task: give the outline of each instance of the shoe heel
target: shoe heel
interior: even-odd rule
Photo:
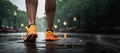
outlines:
[[[29,35],[28,36],[26,40],[23,41],[26,42],[35,42],[37,37],[37,34],[31,34]]]
[[[33,41],[36,41],[37,35],[35,34],[33,35],[32,36]]]

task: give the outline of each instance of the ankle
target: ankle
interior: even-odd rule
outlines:
[[[32,26],[36,26],[36,24],[32,23],[33,24],[29,24],[28,27],[29,28]]]
[[[48,29],[45,31],[49,31],[54,32],[54,30],[52,29]]]

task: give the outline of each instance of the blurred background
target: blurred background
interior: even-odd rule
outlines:
[[[57,4],[57,9],[53,28],[58,32],[66,32],[83,33],[99,33],[115,34],[119,34],[120,30],[120,12],[120,0],[56,0]],[[27,28],[28,24],[28,20],[26,12],[25,1],[26,0],[0,0],[0,31],[1,33],[6,32],[25,32],[25,31]],[[36,24],[39,32],[43,32],[45,31],[47,26],[45,12],[43,9],[45,8],[42,6],[46,5],[44,4],[45,0],[40,0],[38,1],[42,3],[39,3],[39,4],[36,20]],[[21,1],[23,2],[20,2]],[[42,10],[39,10],[40,9]]]

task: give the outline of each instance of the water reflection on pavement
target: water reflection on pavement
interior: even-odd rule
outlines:
[[[59,40],[57,41],[45,41],[45,34],[41,32],[40,32],[37,39],[36,43],[33,43],[23,42],[23,37],[24,37],[26,33],[1,33],[0,36],[0,53],[120,53],[120,35],[112,35],[96,34],[90,34],[74,33],[57,33],[57,35],[59,38]]]
[[[36,43],[24,43],[24,44],[26,48],[26,53],[37,53],[37,50]]]

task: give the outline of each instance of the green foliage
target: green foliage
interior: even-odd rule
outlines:
[[[2,19],[7,18],[13,17],[12,16],[13,11],[17,9],[17,7],[11,3],[10,2],[9,0],[0,0],[0,18],[3,18],[1,19],[0,20],[0,26],[2,23]]]
[[[22,27],[20,25],[22,22],[25,26],[24,27],[28,25],[28,19],[26,13],[26,12],[18,10],[17,8],[18,7],[14,5],[8,0],[0,0],[0,19],[1,17],[0,22],[0,26],[3,25],[11,27],[12,25],[12,28],[15,24],[15,18],[16,20],[16,26],[18,29]],[[17,15],[15,16],[13,15],[16,10]]]
[[[12,16],[12,14],[14,11],[15,10],[18,8],[14,5],[8,0],[0,0],[0,18],[6,18],[10,16]]]
[[[22,22],[25,26],[23,27],[28,26],[28,18],[26,12],[18,10],[17,12],[18,16],[17,14],[17,20],[18,28],[21,28],[21,26],[20,26]]]
[[[55,24],[57,24],[59,28],[65,28],[61,26],[63,26],[63,21],[67,21],[68,23],[67,27],[72,27],[74,26],[79,29],[94,29],[94,28],[98,29],[106,27],[107,29],[108,25],[110,27],[120,26],[118,23],[120,23],[119,18],[120,20],[119,16],[120,18],[119,12],[120,14],[120,7],[119,9],[120,3],[120,1],[118,0],[57,0],[57,10],[56,15]],[[76,17],[77,19],[77,21],[75,22],[72,21],[73,17]],[[61,21],[59,24],[57,21],[57,19],[60,19]]]

